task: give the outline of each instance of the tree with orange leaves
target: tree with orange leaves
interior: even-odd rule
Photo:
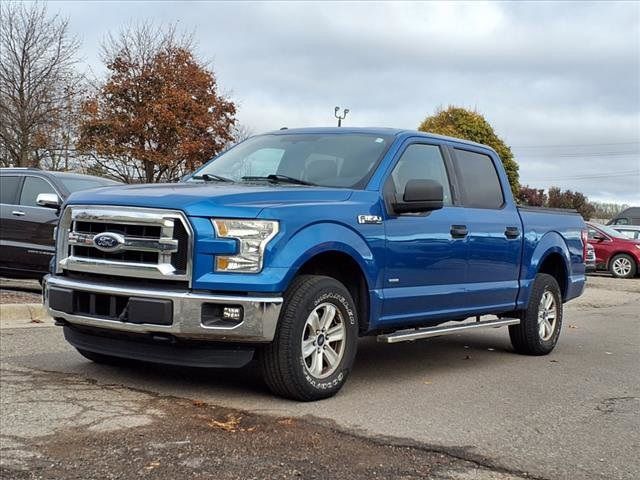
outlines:
[[[236,109],[234,103],[218,93],[215,74],[195,57],[190,37],[177,37],[174,27],[163,29],[144,24],[124,30],[117,38],[111,37],[103,47],[103,58],[109,71],[109,76],[98,92],[83,104],[79,148],[93,158],[94,166],[89,170],[118,178],[128,183],[145,182],[174,181],[218,153],[232,140]]]

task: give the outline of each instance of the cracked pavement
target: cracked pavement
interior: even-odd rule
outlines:
[[[204,402],[154,394],[116,385],[107,385],[77,376],[4,365],[2,369],[2,431],[0,437],[0,479],[86,479],[155,478],[160,479],[189,478],[241,479],[252,478],[327,478],[334,477],[359,479],[382,478],[432,478],[446,480],[517,480],[525,477],[396,440],[380,442],[342,432],[328,425],[319,425],[292,417],[277,418],[213,406]]]
[[[361,342],[355,369],[344,390],[336,398],[314,403],[295,403],[272,397],[251,368],[238,371],[207,371],[140,364],[115,368],[89,363],[64,342],[59,328],[40,325],[18,328],[0,322],[0,333],[0,479],[181,478],[413,478],[495,480],[530,478],[559,479],[640,479],[640,318],[640,280],[621,281],[591,276],[585,296],[567,306],[559,347],[548,357],[525,357],[512,354],[504,328],[443,337],[402,345],[380,345],[368,339]]]

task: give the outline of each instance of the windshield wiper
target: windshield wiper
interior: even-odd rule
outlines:
[[[194,179],[201,179],[207,182],[209,181],[230,182],[235,182],[232,179],[218,175],[212,174],[202,174],[202,175],[191,177]]]
[[[243,176],[241,180],[247,180],[251,181],[256,180],[267,180],[276,183],[289,183],[301,185],[316,186],[317,184],[303,180],[288,176],[279,174],[271,174],[266,176]]]

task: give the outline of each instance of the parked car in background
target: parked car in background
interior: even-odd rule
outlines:
[[[640,241],[632,239],[621,233],[609,226],[587,222],[588,230],[588,241],[594,248],[596,255],[596,266],[598,270],[608,270],[614,277],[621,278],[632,278],[639,272],[640,258]]]
[[[610,227],[632,239],[636,239],[636,240],[640,239],[640,225],[613,225]]]
[[[111,363],[120,358],[203,367],[242,367],[258,356],[266,384],[278,395],[299,400],[313,400],[333,396],[342,386],[352,368],[359,336],[376,335],[379,342],[396,343],[480,328],[507,326],[515,352],[539,356],[553,351],[561,331],[563,304],[583,293],[587,231],[583,218],[575,211],[516,206],[503,165],[495,151],[484,145],[420,132],[386,129],[329,128],[278,131],[250,138],[212,160],[181,184],[128,186],[75,193],[66,204],[57,230],[57,249],[52,273],[45,278],[44,300],[52,317],[62,326],[66,340],[91,361]]]
[[[99,187],[119,185],[119,182],[99,177],[62,172],[54,172],[23,168],[0,168],[0,275],[5,276],[40,279],[48,272],[50,260],[54,252],[54,228],[58,221],[59,207],[72,192]]]
[[[591,273],[596,271],[596,260],[595,249],[591,244],[587,244],[586,254],[585,259],[585,266],[586,272]]]
[[[640,225],[640,207],[630,207],[618,214],[618,215],[608,222],[608,225]]]

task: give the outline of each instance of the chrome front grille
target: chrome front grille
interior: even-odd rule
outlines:
[[[190,280],[191,274],[191,255],[192,231],[186,218],[180,211],[144,208],[103,206],[74,206],[66,207],[62,215],[57,233],[57,273],[61,273],[65,270],[104,275],[134,277],[143,279]]]

